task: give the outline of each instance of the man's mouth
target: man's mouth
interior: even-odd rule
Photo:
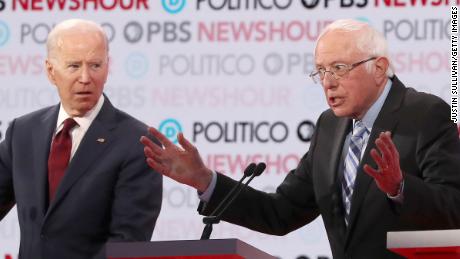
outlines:
[[[75,93],[80,96],[92,95],[91,94],[91,92],[89,91],[83,91]]]
[[[329,105],[332,107],[336,107],[340,105],[344,102],[344,98],[335,96],[332,96],[328,98]]]

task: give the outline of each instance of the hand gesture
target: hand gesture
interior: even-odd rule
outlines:
[[[176,181],[193,187],[201,192],[205,191],[212,179],[212,172],[204,164],[197,149],[184,137],[182,133],[177,134],[180,147],[174,144],[155,128],[149,127],[149,132],[161,143],[162,147],[152,142],[149,138],[142,136],[140,140],[144,145],[144,152],[146,157],[146,161],[149,166],[156,171]]]
[[[368,164],[364,165],[364,171],[372,177],[373,177],[378,187],[384,192],[391,196],[395,196],[399,194],[399,190],[403,179],[399,161],[399,153],[391,138],[391,133],[387,131],[388,132],[383,133],[383,131],[376,140],[375,143],[380,153],[380,155],[374,147],[371,151],[370,154],[378,166],[377,170],[369,166]]]

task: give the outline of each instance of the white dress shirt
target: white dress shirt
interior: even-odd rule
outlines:
[[[72,129],[70,131],[72,141],[72,145],[70,158],[69,162],[72,159],[82,140],[87,131],[91,124],[99,113],[103,105],[105,99],[103,95],[101,95],[98,101],[95,106],[82,117],[73,117],[73,119],[79,124]],[[57,121],[55,133],[54,133],[53,137],[62,130],[65,119],[72,117],[64,110],[62,103],[61,103]]]

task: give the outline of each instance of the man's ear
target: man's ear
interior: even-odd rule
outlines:
[[[387,78],[386,72],[389,67],[389,60],[385,57],[378,57],[375,62],[375,72],[374,70],[375,79],[377,82],[381,82]]]
[[[375,62],[375,68],[376,66],[375,75],[378,77],[386,77],[386,72],[389,66],[389,60],[385,57],[378,57]]]
[[[47,76],[50,82],[55,85],[55,69],[52,62],[48,59],[46,59],[45,64],[46,68]]]

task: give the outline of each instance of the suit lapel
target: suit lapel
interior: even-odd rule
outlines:
[[[358,169],[352,201],[350,215],[350,224],[347,229],[346,240],[346,246],[349,242],[350,236],[356,224],[357,218],[370,184],[374,180],[364,172],[363,167],[365,164],[369,164],[372,168],[377,168],[374,161],[370,155],[370,151],[372,148],[376,148],[375,141],[378,136],[381,132],[388,131],[393,132],[397,125],[399,119],[397,113],[394,112],[398,110],[402,103],[405,92],[405,86],[400,82],[396,76],[393,79],[392,87],[374,123],[363,158]]]
[[[338,123],[336,127],[332,138],[332,142],[330,159],[328,169],[324,171],[331,175],[326,176],[326,181],[331,193],[331,211],[330,211],[333,216],[335,228],[340,234],[340,239],[344,240],[346,226],[345,225],[344,217],[342,208],[343,204],[341,197],[341,185],[339,177],[341,177],[341,168],[340,164],[343,150],[343,146],[346,138],[351,129],[352,124],[352,120],[348,118],[339,118]]]
[[[335,186],[334,184],[336,183],[340,168],[339,164],[341,160],[342,152],[345,139],[350,130],[351,130],[352,120],[347,118],[339,118],[337,126],[333,135],[331,136],[337,136],[332,138],[331,158],[329,161],[329,166],[330,170],[325,171],[332,174],[326,177],[328,182],[327,186]]]
[[[60,203],[67,193],[79,178],[89,172],[89,169],[92,164],[96,163],[101,154],[114,140],[113,136],[112,129],[116,127],[116,117],[115,110],[106,96],[102,109],[88,129],[68,167],[62,180],[57,190],[56,196],[51,204],[46,216],[47,217],[54,208]]]
[[[45,215],[48,204],[48,158],[50,150],[51,140],[55,130],[59,108],[59,104],[55,106],[50,108],[48,112],[46,112],[40,120],[40,125],[36,125],[34,128],[35,134],[35,142],[33,146],[34,158],[34,166],[32,171],[36,172],[36,180],[37,178],[36,190],[38,202],[38,210],[41,215]]]

